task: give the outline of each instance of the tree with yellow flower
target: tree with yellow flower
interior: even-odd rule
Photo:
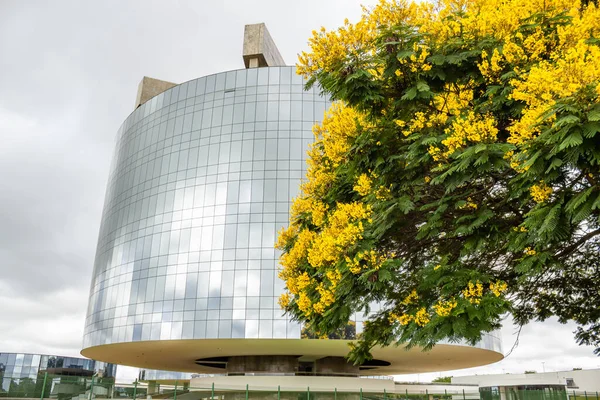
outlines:
[[[574,320],[579,326],[576,337],[580,343],[600,346],[600,13],[594,3],[565,0],[439,0],[430,2],[382,0],[355,23],[345,22],[340,29],[313,31],[309,52],[300,54],[298,72],[308,78],[308,86],[317,84],[336,101],[314,131],[316,140],[309,153],[307,177],[293,206],[289,227],[280,233],[281,275],[289,291],[280,300],[286,311],[321,336],[344,329],[354,312],[370,312],[369,304],[379,303],[382,310],[371,314],[349,358],[359,364],[369,357],[371,346],[398,343],[429,348],[442,339],[477,342],[483,333],[497,328],[507,311],[520,324],[557,315],[560,321]]]

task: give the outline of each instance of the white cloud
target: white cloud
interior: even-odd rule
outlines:
[[[87,290],[71,288],[46,293],[41,292],[36,295],[28,293],[24,295],[0,282],[0,304],[2,304],[2,318],[0,318],[0,347],[1,351],[25,352],[79,356],[80,345],[83,332],[83,323],[85,316],[85,307],[80,307],[87,295]]]
[[[577,345],[573,337],[574,323],[564,324],[559,324],[555,318],[544,322],[534,322],[523,327],[517,345],[509,356],[508,354],[517,340],[516,329],[509,318],[504,324],[501,333],[506,358],[499,362],[486,366],[459,370],[434,373],[402,375],[395,376],[395,380],[406,382],[411,381],[428,382],[440,376],[460,376],[480,374],[522,373],[527,370],[542,372],[571,370],[575,368],[600,368],[600,359],[593,354],[594,347]]]

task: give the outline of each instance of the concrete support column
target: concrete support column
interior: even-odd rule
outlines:
[[[159,393],[160,385],[155,381],[148,381],[147,385],[147,394],[150,395],[156,394]]]
[[[325,357],[315,361],[315,371],[317,375],[331,375],[333,376],[342,374],[349,376],[359,376],[359,367],[351,364],[347,362],[345,358],[341,357]]]
[[[233,356],[235,357],[230,357],[227,363],[227,374],[232,375],[243,374],[248,372],[271,373],[281,373],[294,374],[298,369],[298,360],[296,356]]]

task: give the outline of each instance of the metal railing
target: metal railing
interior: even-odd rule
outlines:
[[[267,398],[281,400],[500,400],[500,395],[480,392],[474,387],[472,391],[456,388],[436,388],[423,385],[419,388],[406,389],[397,384],[393,390],[375,391],[371,389],[344,390],[334,387],[316,390],[308,387],[304,390],[286,390],[277,385],[277,376],[273,376],[273,386],[268,388],[248,385],[237,389],[226,388],[209,382],[205,387],[191,386],[189,381],[171,381],[169,385],[150,384],[136,381],[130,384],[115,384],[112,378],[51,375],[47,373],[41,373],[33,377],[12,377],[0,376],[0,400],[21,399],[91,400],[109,398],[132,399],[201,400],[263,400]],[[505,400],[600,400],[600,393],[577,390],[522,390],[509,395]]]
[[[114,378],[105,378],[93,376],[78,376],[54,375],[46,373],[37,374],[33,377],[13,377],[0,375],[0,399],[7,398],[21,398],[36,399],[53,398],[63,400],[88,400],[106,398],[113,398]]]

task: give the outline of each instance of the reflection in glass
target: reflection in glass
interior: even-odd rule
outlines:
[[[310,92],[305,95],[302,79],[295,74],[293,66],[232,71],[204,77],[170,89],[135,110],[126,120],[119,131],[107,192],[95,263],[83,347],[120,341],[189,339],[194,338],[300,338],[300,327],[281,314],[276,300],[285,286],[277,277],[277,257],[273,247],[278,229],[287,223],[290,200],[298,191],[314,120],[321,118],[329,102]],[[37,359],[29,358],[21,363],[30,367]]]

